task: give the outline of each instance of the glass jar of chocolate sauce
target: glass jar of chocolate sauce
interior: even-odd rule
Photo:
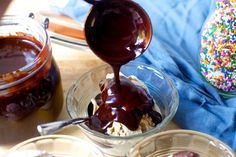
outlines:
[[[60,74],[57,66],[52,56],[52,51],[49,38],[45,29],[40,23],[30,17],[22,18],[11,16],[5,16],[0,21],[0,145],[4,145],[13,144],[31,137],[38,135],[36,127],[39,124],[55,120],[61,111],[63,102],[63,95]]]

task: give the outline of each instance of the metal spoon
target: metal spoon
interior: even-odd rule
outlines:
[[[89,120],[92,115],[93,115],[93,111],[96,110],[93,108],[97,105],[93,104],[94,102],[95,101],[91,101],[88,106],[88,110],[87,108],[88,113],[88,117],[82,118],[78,118],[66,120],[57,121],[53,122],[46,123],[37,125],[37,129],[40,135],[46,135],[55,133],[67,126],[70,125],[76,125],[80,123],[82,123]],[[99,96],[98,96],[94,99],[99,99]]]
[[[69,125],[76,125],[80,123],[82,123],[90,119],[91,118],[87,117],[85,118],[79,118],[67,120],[57,121],[48,123],[40,124],[37,126],[37,129],[40,135],[45,135],[52,134],[59,131],[60,130]]]

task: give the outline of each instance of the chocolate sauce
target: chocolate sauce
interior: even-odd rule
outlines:
[[[94,53],[100,58],[106,62],[112,65],[121,65],[126,63],[135,58],[141,54],[145,51],[150,41],[152,33],[152,30],[148,15],[145,12],[139,5],[134,2],[130,0],[102,0],[95,5],[92,9],[87,18],[85,24],[85,34],[88,44]]]
[[[145,114],[149,114],[155,124],[159,123],[162,119],[161,115],[157,112],[153,110],[154,103],[153,99],[147,91],[142,87],[136,85],[126,78],[119,76],[120,67],[142,54],[146,49],[151,39],[152,31],[151,24],[148,16],[140,6],[131,0],[103,0],[96,3],[92,8],[85,23],[85,34],[88,45],[97,56],[112,66],[114,73],[114,79],[108,79],[100,84],[101,94],[101,103],[99,108],[86,124],[92,129],[101,132],[105,133],[108,127],[110,127],[114,121],[122,123],[131,130],[137,130],[142,117]]]
[[[153,111],[154,102],[153,99],[143,87],[136,85],[129,80],[125,77],[120,77],[120,84],[118,87],[114,79],[108,79],[100,85],[101,93],[101,100],[99,104],[99,108],[91,118],[89,126],[94,130],[100,131],[105,133],[106,129],[111,126],[113,121],[119,122],[125,125],[131,130],[137,130],[140,122],[144,114],[148,114],[152,119],[152,121],[156,124],[160,123],[162,119],[161,115],[157,112]]]
[[[173,157],[200,157],[200,155],[194,152],[186,151],[183,151],[173,154]]]
[[[52,103],[56,108],[60,109],[63,103],[58,103],[54,105],[52,99],[56,93],[61,92],[61,81],[60,74],[58,68],[55,63],[51,58],[45,63],[44,67],[40,68],[35,74],[30,77],[26,78],[30,73],[30,71],[20,71],[19,69],[34,62],[34,61],[40,54],[43,49],[43,45],[33,37],[25,35],[2,37],[0,37],[0,80],[6,83],[14,83],[15,85],[4,89],[0,89],[0,115],[7,119],[14,120],[19,120],[26,117],[44,105],[48,105],[48,108],[52,107]],[[45,47],[45,51],[52,51],[46,45]],[[25,80],[20,82],[19,81],[19,78]],[[62,97],[61,93],[56,95]],[[10,75],[11,72],[14,75]],[[40,58],[43,63],[42,58]],[[38,65],[35,65],[36,68]],[[19,83],[15,83],[18,81]]]
[[[15,71],[21,68],[30,63],[34,60],[41,49],[38,45],[33,42],[32,41],[20,38],[13,38],[10,37],[6,38],[0,38],[0,75],[14,71]]]

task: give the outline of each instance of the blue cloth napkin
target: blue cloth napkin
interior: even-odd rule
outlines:
[[[153,66],[157,67],[169,75],[169,76],[174,82],[178,90],[180,98],[180,104],[178,110],[174,119],[178,125],[185,129],[195,130],[212,135],[226,143],[236,151],[236,97],[227,99],[220,96],[215,89],[204,81],[202,79],[199,73],[199,64],[200,34],[202,26],[211,12],[215,7],[215,0],[134,0],[138,3],[148,12],[152,22],[154,35],[153,36],[152,41],[147,51],[140,57],[135,60],[138,62],[144,62]],[[81,22],[84,21],[90,6],[82,0],[70,0],[68,4],[63,8],[58,8],[56,9],[72,17]]]

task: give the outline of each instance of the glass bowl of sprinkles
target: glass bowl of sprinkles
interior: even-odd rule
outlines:
[[[236,96],[236,45],[235,47],[236,39],[236,4],[230,0],[218,0],[216,3],[216,8],[208,19],[202,30],[201,39],[200,64],[200,70],[203,77],[208,82],[217,89],[218,89],[219,93],[225,97],[229,97]]]

